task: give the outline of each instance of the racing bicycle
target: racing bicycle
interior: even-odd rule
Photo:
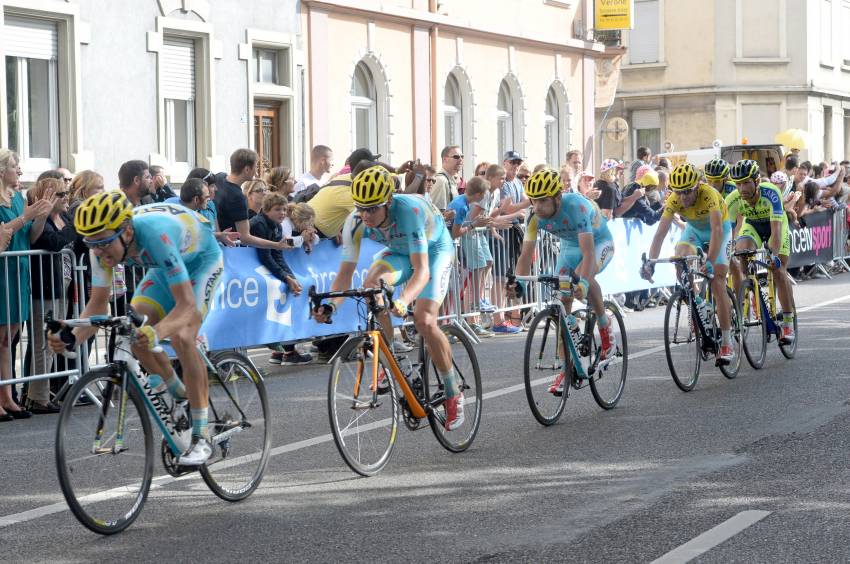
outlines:
[[[663,259],[647,259],[645,252],[641,257],[644,265],[667,263],[674,264],[677,270],[678,284],[667,304],[664,317],[664,345],[667,362],[674,382],[684,393],[693,390],[699,378],[701,363],[718,354],[722,341],[716,302],[709,283],[713,277],[701,271],[706,259],[706,253],[698,247],[697,254]],[[733,291],[725,287],[731,306],[730,313],[732,345],[735,352],[735,359],[733,363],[714,362],[727,379],[735,379],[740,369],[742,341],[741,317]]]
[[[597,404],[604,409],[612,409],[617,405],[624,391],[628,365],[628,342],[623,319],[618,307],[612,302],[605,300],[604,305],[614,341],[613,351],[607,359],[601,359],[598,335],[594,330],[598,319],[591,308],[581,309],[568,313],[561,299],[561,282],[569,282],[572,288],[580,279],[573,273],[569,276],[542,275],[538,276],[510,276],[507,283],[512,284],[514,280],[539,283],[543,306],[531,321],[526,339],[524,357],[524,380],[526,395],[531,412],[540,424],[550,426],[557,422],[564,411],[570,388],[578,390],[588,385]],[[562,372],[566,376],[562,391],[549,392],[550,387]]]
[[[420,336],[416,362],[411,362],[407,356],[394,354],[382,333],[378,317],[392,301],[393,288],[383,282],[380,287],[318,293],[311,287],[309,294],[313,309],[319,308],[325,299],[348,298],[357,301],[359,317],[366,328],[350,336],[333,358],[328,386],[329,419],[334,441],[344,461],[355,472],[364,476],[372,476],[384,468],[389,461],[394,448],[400,419],[412,431],[423,428],[423,421],[427,420],[438,442],[450,452],[462,452],[470,447],[479,429],[482,401],[481,376],[472,340],[458,325],[448,324],[440,327],[449,338],[453,366],[464,396],[465,419],[462,425],[453,431],[445,430],[444,385]]]
[[[49,316],[45,323],[51,332],[57,333],[64,327],[94,327],[113,331],[116,338],[110,339],[109,364],[92,368],[74,384],[62,406],[55,436],[55,459],[62,492],[74,516],[90,530],[105,535],[117,533],[127,528],[140,514],[153,481],[154,437],[151,418],[163,436],[160,453],[166,472],[175,478],[198,470],[206,484],[217,496],[228,501],[238,501],[246,498],[260,485],[268,459],[270,444],[269,409],[263,379],[254,364],[239,352],[227,351],[207,355],[204,344],[198,343],[198,351],[206,367],[209,383],[209,426],[212,455],[205,465],[198,467],[182,467],[176,462],[191,442],[190,411],[186,402],[175,402],[169,395],[155,393],[130,349],[136,331],[146,320],[128,308],[127,315],[118,317],[96,316],[59,322]],[[92,404],[82,404],[73,400],[85,394]]]
[[[782,313],[778,311],[777,291],[774,278],[774,272],[770,265],[772,261],[768,249],[736,251],[734,254],[746,263],[746,275],[738,292],[738,302],[743,322],[743,349],[748,361],[753,368],[760,369],[765,363],[767,343],[776,339],[782,354],[788,359],[794,358],[797,348],[797,315],[795,306],[793,314],[793,326],[795,337],[791,343],[784,343],[782,339]]]

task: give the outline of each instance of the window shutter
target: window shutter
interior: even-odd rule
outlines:
[[[629,60],[631,64],[644,63],[654,63],[659,61],[659,5],[658,0],[637,0],[635,4],[635,28],[629,32]]]
[[[654,129],[661,129],[661,118],[659,110],[633,110],[631,118],[633,130]]]
[[[3,44],[6,57],[7,56],[46,60],[55,60],[58,55],[58,35],[55,23],[42,20],[21,18],[6,16],[3,27]]]
[[[195,61],[195,56],[194,40],[187,38],[179,38],[171,37],[164,40],[161,55],[162,64],[161,89],[163,98],[179,100],[193,100],[195,92],[195,79],[194,75]]]

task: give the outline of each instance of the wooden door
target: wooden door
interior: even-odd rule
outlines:
[[[279,132],[280,128],[280,106],[278,105],[256,103],[254,111],[254,123],[255,149],[260,157],[258,174],[261,178],[267,171],[281,165]]]

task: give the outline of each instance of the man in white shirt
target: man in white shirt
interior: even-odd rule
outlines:
[[[443,148],[441,152],[441,170],[435,175],[435,181],[432,185],[429,192],[432,203],[440,210],[446,210],[453,199],[458,196],[458,191],[454,176],[463,169],[464,156],[459,146],[451,145]]]
[[[308,187],[314,185],[322,186],[333,165],[333,152],[328,146],[322,145],[317,145],[312,148],[310,158],[310,170],[306,172],[299,178],[294,187],[293,195]]]

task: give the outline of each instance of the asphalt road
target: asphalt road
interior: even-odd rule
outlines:
[[[326,408],[327,366],[269,367],[261,350],[254,359],[268,370],[267,386],[273,405],[273,444],[279,453],[271,458],[262,486],[248,500],[234,505],[218,500],[195,474],[153,490],[139,519],[124,533],[106,538],[87,532],[67,510],[56,479],[52,445],[55,415],[0,425],[0,561],[56,562],[143,561],[420,562],[424,561],[563,562],[649,562],[669,554],[669,561],[720,562],[832,562],[850,560],[850,471],[848,465],[850,294],[850,275],[808,282],[796,287],[801,340],[797,358],[788,362],[771,343],[765,368],[755,372],[746,365],[736,380],[727,380],[714,367],[706,366],[694,392],[681,393],[670,380],[662,348],[662,311],[656,308],[626,317],[632,355],[624,398],[615,410],[602,412],[585,389],[571,395],[562,422],[544,429],[531,416],[520,384],[523,334],[485,339],[478,348],[486,399],[479,436],[469,451],[455,456],[440,447],[429,430],[401,432],[394,457],[381,475],[359,478],[346,468],[330,438]]]

